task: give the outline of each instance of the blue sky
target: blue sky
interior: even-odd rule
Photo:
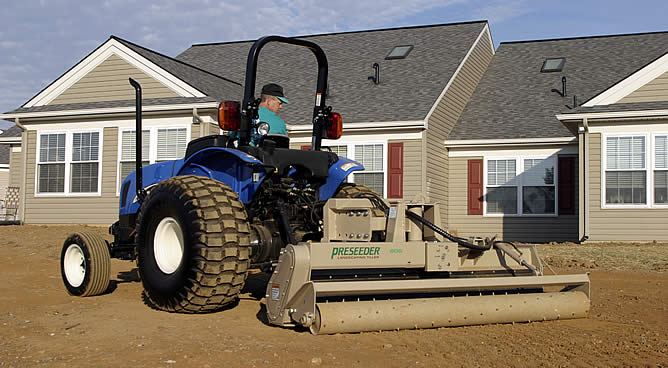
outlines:
[[[664,31],[668,31],[668,0],[640,1],[580,1],[562,0],[558,1],[518,0],[499,1],[461,0],[377,0],[373,1],[345,0],[338,1],[294,0],[235,1],[205,0],[178,1],[174,0],[107,0],[103,1],[41,0],[2,0],[3,21],[0,25],[0,113],[12,110],[20,106],[65,72],[112,35],[118,36],[169,56],[175,56],[193,44],[200,43],[254,39],[269,34],[292,36],[310,34],[482,20],[489,20],[494,44],[507,41]],[[0,129],[12,124],[0,121]]]

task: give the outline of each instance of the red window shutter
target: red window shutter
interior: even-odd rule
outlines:
[[[576,166],[575,157],[559,157],[558,160],[558,206],[560,215],[570,215],[575,214],[575,172]]]
[[[468,215],[483,215],[483,159],[472,159],[468,161]]]
[[[302,147],[301,145],[301,150],[309,150],[311,149],[311,145],[303,145]]]
[[[403,160],[404,144],[401,142],[397,143],[388,143],[388,198],[403,198]]]

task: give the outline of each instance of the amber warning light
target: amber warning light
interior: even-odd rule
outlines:
[[[218,119],[219,127],[224,130],[229,131],[239,131],[240,127],[241,114],[240,109],[240,102],[236,101],[222,101],[219,106],[218,111]]]
[[[327,139],[339,139],[342,135],[342,117],[339,113],[333,112],[329,115],[329,120],[327,128]]]

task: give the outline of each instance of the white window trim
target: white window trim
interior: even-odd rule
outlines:
[[[388,182],[387,178],[388,172],[388,156],[387,150],[388,140],[378,140],[376,141],[345,141],[327,142],[327,144],[323,144],[323,146],[347,146],[347,157],[354,161],[355,153],[355,145],[382,145],[383,161],[383,190],[384,198],[388,194],[387,190],[388,190],[387,186]],[[348,177],[350,183],[355,183],[355,173],[358,173],[358,171],[353,171]]]
[[[547,156],[543,155],[504,156],[485,156],[483,164],[483,216],[488,217],[559,217],[558,194],[558,157],[556,154]],[[554,179],[553,177],[555,192],[555,212],[552,214],[523,214],[522,189],[525,186],[522,179],[522,173],[524,173],[524,159],[551,159],[554,163]],[[500,214],[487,212],[487,203],[488,173],[488,161],[493,161],[502,160],[514,160],[516,163],[516,173],[517,183],[513,186],[517,188],[517,214]],[[512,186],[508,185],[496,185],[495,187]]]
[[[654,167],[652,154],[654,145],[652,134],[645,132],[626,132],[624,133],[613,133],[601,134],[601,184],[600,191],[601,209],[643,209],[654,208],[653,203],[653,187],[649,187],[654,181],[649,179],[653,174],[653,170],[650,169]],[[606,182],[607,154],[607,138],[620,137],[630,137],[633,136],[641,136],[645,137],[645,169],[613,170],[614,171],[640,171],[644,170],[646,174],[646,191],[645,204],[606,204]],[[659,207],[668,207],[664,205]]]
[[[35,160],[34,197],[100,197],[102,194],[102,173],[103,151],[104,142],[103,129],[99,128],[91,129],[91,128],[86,129],[43,131],[39,131],[37,134],[36,155]],[[99,133],[98,161],[98,175],[97,192],[84,193],[70,192],[70,184],[71,164],[76,162],[72,161],[73,141],[73,133],[94,133]],[[65,164],[64,181],[64,192],[52,193],[39,193],[39,180],[38,182],[39,173],[41,140],[43,135],[49,134],[65,134],[65,161],[61,162]]]
[[[143,125],[142,130],[149,130],[149,165],[153,164],[157,162],[157,152],[158,130],[165,129],[186,129],[186,144],[191,141],[191,124],[186,125],[170,125],[144,126]],[[116,173],[116,197],[120,196],[120,187],[121,183],[125,178],[120,178],[120,166],[122,155],[122,136],[123,132],[132,131],[136,131],[135,127],[127,127],[123,128],[119,128],[117,142],[118,150],[116,164],[117,168]]]
[[[655,177],[654,174],[655,171],[667,171],[668,173],[668,168],[662,169],[656,168],[656,161],[655,156],[656,146],[656,136],[668,136],[668,131],[664,132],[658,131],[660,132],[653,132],[651,135],[651,152],[649,153],[650,159],[651,164],[649,165],[651,173],[651,179],[650,181],[651,185],[648,191],[651,191],[651,204],[652,208],[664,209],[668,209],[668,203],[665,204],[655,203],[654,192]]]

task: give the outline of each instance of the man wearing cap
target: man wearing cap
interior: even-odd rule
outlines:
[[[284,94],[283,89],[279,84],[271,83],[263,86],[261,93],[261,100],[258,112],[259,120],[268,123],[270,128],[268,134],[282,134],[287,136],[287,129],[285,121],[277,115],[283,107],[283,104],[288,104],[289,102]]]

